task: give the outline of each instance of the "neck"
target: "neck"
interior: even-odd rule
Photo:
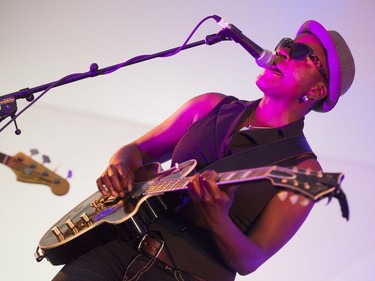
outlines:
[[[308,112],[303,106],[299,105],[293,105],[293,103],[288,102],[286,103],[279,100],[275,100],[267,97],[263,97],[251,116],[250,121],[251,126],[268,127],[280,127],[294,122],[304,117]]]

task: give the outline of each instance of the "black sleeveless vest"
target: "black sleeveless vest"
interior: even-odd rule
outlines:
[[[259,101],[250,102],[240,101],[233,97],[227,97],[218,104],[210,113],[195,123],[180,141],[175,148],[172,159],[172,165],[191,159],[196,159],[198,163],[197,170],[201,170],[218,160],[226,156],[235,154],[249,148],[276,141],[284,138],[296,136],[303,136],[303,119],[281,128],[261,129],[238,131],[238,126],[250,113],[256,106]],[[159,231],[163,237],[172,256],[177,268],[214,281],[227,281],[234,280],[236,273],[225,264],[221,258],[217,248],[208,230],[197,226],[185,220],[175,215],[160,218],[150,229]],[[233,204],[230,211],[230,216],[243,233],[248,233],[260,214],[277,190],[271,183],[265,180],[245,183],[237,190]],[[291,166],[310,158],[316,158],[312,152],[303,156],[295,157],[276,163],[281,166]]]

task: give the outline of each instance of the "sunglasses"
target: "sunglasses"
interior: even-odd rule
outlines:
[[[319,58],[314,53],[313,49],[312,49],[307,45],[303,43],[295,43],[292,39],[288,38],[283,38],[277,45],[274,50],[278,53],[282,48],[285,49],[285,48],[290,49],[289,54],[290,58],[297,61],[301,61],[307,59],[305,58],[309,57],[328,85],[328,76]]]

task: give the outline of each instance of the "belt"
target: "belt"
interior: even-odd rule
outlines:
[[[159,239],[153,237],[148,234],[145,234],[140,241],[138,245],[138,250],[139,252],[147,254],[148,256],[152,258],[157,259],[170,267],[174,267],[174,264],[172,259],[167,249],[163,240]]]

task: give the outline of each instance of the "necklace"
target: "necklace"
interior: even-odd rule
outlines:
[[[249,115],[247,119],[247,123],[246,121],[244,128],[243,126],[239,131],[249,130],[250,129],[255,127],[252,125],[251,124],[251,120],[255,111],[255,109],[253,109],[251,113]]]
[[[243,131],[253,129],[271,129],[271,127],[267,127],[257,126],[252,125],[251,122],[252,119],[255,111],[255,108],[249,115],[247,119],[246,125],[239,130],[239,131]]]

